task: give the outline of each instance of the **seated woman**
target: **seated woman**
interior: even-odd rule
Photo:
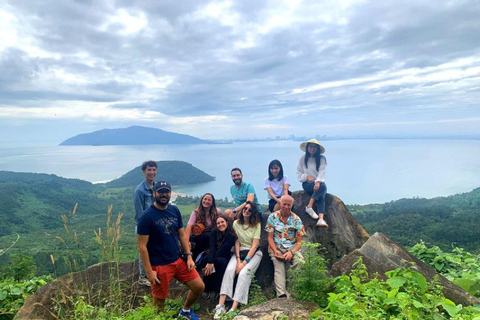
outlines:
[[[325,151],[325,148],[315,139],[310,139],[300,145],[300,149],[306,153],[299,160],[297,167],[297,177],[299,182],[301,182],[304,190],[311,197],[305,211],[308,214],[314,219],[318,219],[316,226],[328,228],[328,226],[324,219],[325,209],[325,197],[327,190],[325,182],[325,174],[327,163],[326,158],[322,155]],[[312,209],[316,203],[316,210]]]
[[[292,194],[289,190],[290,183],[288,177],[284,175],[283,170],[283,166],[279,160],[274,160],[270,162],[268,169],[268,177],[264,181],[264,189],[267,191],[269,200],[269,209],[271,213],[280,209],[280,199],[283,195]]]
[[[201,198],[199,206],[195,209],[192,212],[186,228],[186,234],[192,244],[192,250],[193,260],[195,261],[198,255],[208,248],[209,237],[215,221],[218,215],[223,214],[220,209],[216,208],[214,196],[210,193],[206,193]]]
[[[219,293],[222,280],[228,263],[233,254],[231,250],[235,243],[236,237],[232,227],[225,216],[219,215],[215,222],[216,226],[210,234],[209,244],[209,248],[206,253],[204,258],[199,262],[198,267],[199,269],[203,269],[203,280],[205,285],[205,289],[202,295],[205,299],[209,298],[213,300],[217,299]]]
[[[215,309],[214,319],[220,319],[222,314],[226,312],[225,307],[225,300],[228,295],[233,301],[232,307],[228,313],[235,311],[240,303],[247,304],[248,300],[248,296],[251,280],[259,266],[262,258],[262,251],[258,250],[261,230],[260,216],[257,207],[253,202],[247,201],[238,218],[233,224],[233,228],[237,236],[235,243],[235,256],[232,256],[227,266],[221,285],[219,302]],[[236,274],[238,279],[234,289],[234,280]]]

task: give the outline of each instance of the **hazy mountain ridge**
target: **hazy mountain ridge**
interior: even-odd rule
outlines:
[[[105,129],[88,133],[76,135],[60,143],[61,146],[86,145],[100,146],[105,145],[142,145],[165,144],[205,144],[211,142],[188,135],[170,132],[155,128],[151,128],[139,126],[132,126],[127,128],[111,129]]]

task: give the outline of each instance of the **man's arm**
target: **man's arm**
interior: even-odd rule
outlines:
[[[282,254],[278,251],[274,242],[274,232],[273,230],[270,232],[268,232],[268,238],[267,236],[268,243],[270,248],[274,254],[274,256],[282,258]]]
[[[157,276],[156,271],[152,270],[147,248],[147,245],[149,237],[148,235],[138,235],[137,233],[136,238],[137,236],[137,242],[138,248],[143,264],[148,279],[151,283],[155,283],[160,284],[160,279],[157,278]]]
[[[143,212],[144,210],[143,206],[144,202],[144,194],[138,190],[135,190],[134,195],[134,202],[135,218],[135,222],[137,222],[137,221]]]
[[[284,257],[286,261],[290,261],[293,257],[293,252],[299,251],[303,240],[303,236],[297,233],[296,238],[296,242],[294,246],[287,252],[284,255]]]
[[[195,266],[195,262],[194,262],[191,254],[189,242],[185,231],[183,228],[179,228],[178,231],[178,236],[182,247],[184,251],[188,254],[187,257],[187,261],[188,271],[192,270]]]

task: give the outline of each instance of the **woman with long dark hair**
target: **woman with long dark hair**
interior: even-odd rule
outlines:
[[[207,193],[202,196],[198,207],[192,211],[191,215],[186,228],[186,234],[192,244],[192,253],[194,261],[201,252],[205,251],[208,247],[209,238],[211,231],[214,227],[214,223],[218,215],[222,214],[222,211],[216,207],[214,196],[210,193]]]
[[[257,206],[252,201],[247,201],[238,218],[233,224],[233,228],[237,236],[235,243],[235,256],[232,256],[227,266],[221,285],[219,302],[215,309],[214,319],[221,319],[221,314],[225,313],[225,302],[227,295],[234,301],[229,312],[233,312],[238,308],[239,304],[247,304],[248,300],[248,294],[251,280],[259,266],[262,258],[262,251],[258,250],[261,230],[260,216]],[[237,273],[238,278],[234,291],[234,278]]]
[[[264,189],[267,191],[269,200],[269,209],[272,213],[280,209],[280,199],[283,195],[292,194],[289,190],[290,183],[288,177],[284,175],[283,171],[283,167],[280,161],[275,159],[271,161],[268,167],[268,177],[264,181]]]
[[[307,205],[305,212],[310,215],[314,219],[318,219],[317,226],[327,228],[328,226],[324,219],[325,209],[325,197],[327,190],[325,182],[325,174],[327,163],[326,158],[322,155],[325,151],[325,148],[314,138],[300,144],[300,149],[306,153],[299,160],[297,167],[297,177],[303,188],[306,193],[311,196]],[[316,206],[314,211],[312,206]]]
[[[231,250],[235,243],[236,237],[232,227],[225,216],[219,214],[215,221],[215,227],[210,234],[209,243],[209,248],[197,267],[203,270],[203,279],[205,286],[204,294],[202,294],[203,298],[209,298],[213,300],[217,299],[220,291],[220,288],[224,273],[228,263],[233,254]]]

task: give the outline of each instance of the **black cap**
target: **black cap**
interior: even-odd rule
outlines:
[[[166,190],[171,191],[171,187],[169,183],[166,181],[159,181],[154,184],[154,191]]]

